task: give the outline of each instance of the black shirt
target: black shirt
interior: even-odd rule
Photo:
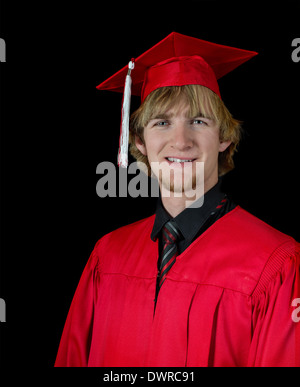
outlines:
[[[178,253],[181,254],[192,242],[215,222],[227,213],[236,207],[236,204],[231,201],[221,190],[221,179],[220,181],[204,195],[204,201],[202,206],[197,208],[187,208],[184,210],[173,219],[176,223],[182,235],[182,237],[178,244]],[[172,218],[164,208],[160,196],[157,205],[155,220],[151,235],[151,239],[154,241],[159,237],[159,252],[162,248],[160,235],[164,224]]]

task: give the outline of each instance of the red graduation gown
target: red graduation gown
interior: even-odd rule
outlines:
[[[158,245],[150,239],[154,216],[116,230],[100,239],[96,245],[86,266],[75,294],[64,328],[55,365],[60,366],[262,366],[300,366],[300,317],[299,268],[300,246],[290,237],[281,233],[237,206],[214,224],[192,243],[177,259],[159,293],[156,309],[154,314],[154,303],[157,269]]]

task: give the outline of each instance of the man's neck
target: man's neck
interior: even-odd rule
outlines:
[[[218,178],[212,182],[204,185],[204,189],[198,190],[193,198],[186,196],[183,192],[178,198],[174,192],[169,192],[168,195],[162,194],[161,196],[162,203],[166,211],[174,218],[188,207],[197,200],[198,200],[207,192],[214,186],[218,183]],[[199,190],[203,194],[199,195]],[[162,193],[162,189],[161,192]]]

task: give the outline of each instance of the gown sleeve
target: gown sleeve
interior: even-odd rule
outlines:
[[[300,249],[299,244],[295,243],[291,246],[286,246],[278,249],[269,260],[253,293],[252,298],[253,305],[252,324],[252,339],[248,362],[248,366],[263,367],[300,367],[300,288],[299,283],[300,279],[299,268]]]
[[[98,272],[97,268],[98,262],[95,251],[97,247],[95,247],[85,267],[81,277],[72,301],[65,324],[60,343],[55,363],[55,367],[87,367],[92,333],[95,295],[95,283],[98,279]]]

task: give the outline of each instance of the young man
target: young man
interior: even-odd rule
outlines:
[[[155,215],[119,229],[101,238],[95,246],[78,286],[67,318],[56,361],[57,366],[300,366],[299,343],[299,264],[300,248],[297,242],[264,223],[230,201],[220,190],[219,176],[233,168],[232,157],[240,138],[240,123],[233,119],[221,100],[216,79],[253,56],[256,53],[212,44],[178,34],[173,33],[137,59],[132,74],[132,91],[142,96],[142,105],[131,117],[131,152],[158,179],[161,194]],[[126,67],[98,87],[119,91],[127,71]],[[187,201],[194,204],[187,208]]]

